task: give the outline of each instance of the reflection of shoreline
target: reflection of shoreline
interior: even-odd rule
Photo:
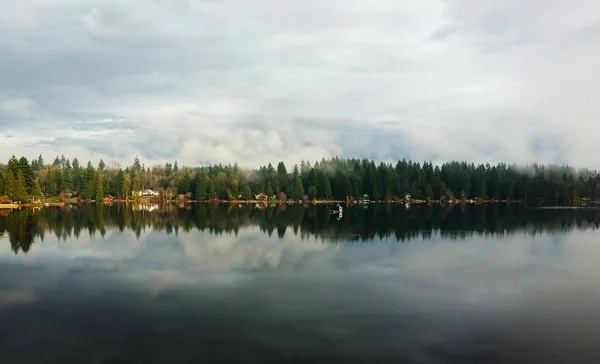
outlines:
[[[154,211],[159,209],[159,204],[131,204],[131,207],[132,211],[150,211],[148,212]]]
[[[170,234],[195,230],[207,232],[214,235],[235,234],[241,229],[257,227],[270,238],[274,235],[281,238],[288,234],[298,235],[303,239],[316,238],[323,242],[354,242],[390,239],[403,242],[413,239],[427,240],[436,235],[451,239],[463,239],[475,236],[504,236],[518,233],[530,235],[553,234],[577,230],[600,229],[600,209],[583,208],[575,209],[546,209],[528,208],[518,205],[417,205],[371,204],[344,208],[343,218],[330,214],[330,209],[324,205],[246,204],[183,204],[179,207],[174,204],[85,204],[60,207],[45,207],[35,211],[31,209],[2,210],[0,217],[0,236],[8,237],[14,251],[27,251],[34,242],[48,233],[53,233],[62,241],[74,235],[99,233],[103,236],[108,231],[133,231],[138,238],[147,230]]]

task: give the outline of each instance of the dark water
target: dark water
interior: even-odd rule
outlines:
[[[443,208],[439,206],[371,206],[367,208],[346,208],[341,218],[323,207],[271,207],[263,210],[250,206],[207,206],[138,209],[89,205],[71,208],[46,208],[36,211],[0,211],[0,350],[2,363],[71,363],[284,362],[449,363],[600,363],[600,209],[531,209],[515,206],[491,206]]]

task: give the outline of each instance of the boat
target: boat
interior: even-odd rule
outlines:
[[[343,213],[343,209],[341,205],[339,204],[337,204],[338,210],[330,210],[330,213],[333,214],[341,214]]]

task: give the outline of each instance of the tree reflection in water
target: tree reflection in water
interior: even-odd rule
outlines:
[[[344,209],[343,218],[338,220],[326,206],[275,205],[258,208],[250,205],[211,204],[147,206],[87,204],[62,207],[49,207],[40,209],[2,210],[0,216],[0,237],[8,235],[8,239],[14,252],[28,252],[36,240],[43,241],[45,234],[55,234],[61,241],[73,236],[77,238],[85,231],[91,235],[100,234],[103,238],[108,230],[124,231],[133,230],[138,238],[147,229],[172,234],[177,234],[195,229],[218,235],[226,233],[236,235],[241,228],[256,226],[270,237],[275,233],[280,239],[290,232],[303,238],[315,237],[326,243],[345,242],[366,242],[378,239],[394,239],[398,241],[407,241],[413,239],[428,239],[438,233],[442,238],[463,239],[474,235],[493,236],[521,233],[534,234],[566,232],[573,229],[597,229],[600,224],[600,209],[534,209],[516,205],[445,206],[435,205],[417,205],[407,208],[402,205],[373,204],[367,208],[351,207]]]

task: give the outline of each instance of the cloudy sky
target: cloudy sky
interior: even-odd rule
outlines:
[[[2,0],[0,19],[0,159],[5,160],[12,154],[34,157],[41,153],[48,160],[59,154],[96,162],[100,159],[130,164],[137,154],[148,165],[177,159],[180,163],[193,164],[238,162],[248,166],[281,160],[289,164],[337,155],[392,160],[405,157],[420,160],[468,159],[477,162],[564,162],[600,168],[600,104],[597,100],[600,81],[600,8],[595,0],[432,0],[410,1],[384,0],[289,0],[155,0],[133,1],[99,0]]]

